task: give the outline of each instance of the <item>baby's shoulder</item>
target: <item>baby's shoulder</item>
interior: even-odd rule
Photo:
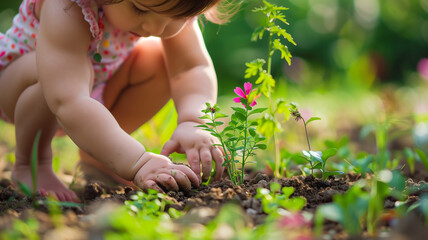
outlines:
[[[91,34],[87,22],[84,17],[81,7],[67,0],[45,0],[41,11],[40,22],[39,35],[41,34],[49,39],[59,41],[68,44],[72,44],[90,42],[91,38]]]

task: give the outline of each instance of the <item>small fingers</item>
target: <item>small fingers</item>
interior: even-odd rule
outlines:
[[[200,160],[199,156],[199,152],[195,149],[192,148],[186,152],[186,154],[190,167],[194,172],[199,180],[198,182],[202,182],[201,175]],[[187,173],[186,175],[188,175]]]
[[[157,190],[159,192],[164,193],[164,191],[159,187],[155,181],[151,180],[146,180],[143,184],[143,188],[144,190],[151,189]]]
[[[166,190],[170,191],[170,190],[174,191],[178,191],[179,189],[179,187],[174,177],[173,176],[168,174],[162,173],[157,176],[156,181],[157,183],[162,185]],[[171,170],[171,174],[175,174],[172,172]],[[176,172],[175,173],[176,175]]]
[[[175,169],[173,171],[172,169],[173,176],[175,179],[177,183],[183,191],[187,192],[191,190],[191,183],[189,179],[186,174],[181,171],[182,170]],[[191,170],[190,172],[192,172]]]
[[[196,173],[186,166],[184,165],[177,165],[175,168],[180,171],[186,176],[187,180],[190,180],[192,186],[197,187],[200,185],[201,181],[200,173],[199,175],[196,175]],[[181,178],[177,181],[185,181]],[[183,177],[180,175],[179,175],[178,177]]]
[[[211,151],[215,164],[215,172],[216,170],[215,179],[217,181],[221,180],[224,171],[223,162],[224,162],[223,155],[222,151],[217,147],[213,147]]]
[[[176,152],[179,146],[178,142],[170,140],[166,142],[162,149],[160,154],[165,156],[169,156],[171,153]]]
[[[205,181],[208,180],[211,174],[212,166],[212,160],[211,151],[207,148],[202,148],[200,151],[200,157],[202,165],[203,180]]]

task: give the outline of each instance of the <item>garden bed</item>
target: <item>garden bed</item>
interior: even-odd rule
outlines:
[[[165,209],[174,208],[186,213],[173,221],[175,231],[179,232],[183,229],[197,226],[206,225],[213,221],[223,206],[228,203],[240,206],[244,222],[247,228],[255,228],[263,224],[268,216],[264,212],[261,200],[255,198],[258,188],[269,188],[270,182],[277,182],[282,186],[293,187],[295,191],[292,196],[302,196],[307,200],[303,212],[314,213],[318,206],[331,202],[335,194],[344,194],[362,176],[354,174],[347,174],[343,176],[330,177],[326,181],[310,176],[305,177],[301,176],[279,179],[275,179],[263,173],[258,172],[249,174],[245,183],[237,186],[227,179],[194,189],[189,192],[167,192],[169,203]],[[53,215],[52,208],[49,204],[44,204],[34,207],[31,199],[19,192],[6,178],[0,181],[0,232],[12,229],[20,229],[16,225],[16,219],[24,220],[27,229],[31,226],[30,222],[35,219],[39,223],[34,231],[42,239],[102,239],[105,233],[114,229],[106,220],[113,212],[138,192],[130,187],[117,187],[113,188],[105,186],[100,182],[93,182],[86,184],[78,193],[83,203],[81,206],[72,206],[62,205],[60,211]],[[395,215],[393,210],[396,205],[397,200],[389,196],[384,202],[385,212],[379,225],[383,233],[376,237],[387,239],[403,239],[399,236],[405,236],[409,239],[425,239],[428,233],[428,229],[424,225],[422,216],[411,213],[400,219]],[[337,222],[325,221],[323,227],[323,239],[348,239],[348,235]],[[410,204],[416,202],[421,194],[428,190],[419,190],[409,195],[406,201]],[[407,181],[408,187],[417,187],[426,182],[415,183],[410,177]],[[358,237],[369,239],[366,232]],[[305,239],[310,239],[313,235],[309,233]],[[38,196],[39,201],[45,199]],[[309,228],[313,228],[312,222]]]

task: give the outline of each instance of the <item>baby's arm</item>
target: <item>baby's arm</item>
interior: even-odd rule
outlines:
[[[217,81],[215,71],[210,57],[206,49],[197,21],[191,21],[186,26],[178,35],[172,38],[162,40],[165,50],[166,62],[170,77],[171,94],[174,101],[178,115],[178,126],[171,139],[165,144],[162,154],[167,155],[174,151],[186,153],[191,168],[200,176],[200,163],[202,163],[202,171],[205,179],[209,177],[212,166],[212,159],[216,164],[216,181],[221,178],[223,171],[222,165],[223,161],[221,148],[211,146],[219,141],[217,139],[201,129],[194,127],[204,121],[198,118],[202,115],[201,111],[206,107],[205,102],[215,103],[217,96]]]
[[[111,113],[100,103],[90,97],[93,75],[93,70],[87,51],[91,41],[91,36],[88,25],[84,20],[80,8],[74,5],[70,6],[69,0],[45,0],[41,13],[39,30],[36,50],[39,80],[41,84],[43,93],[50,108],[57,118],[61,126],[78,146],[113,170],[120,176],[128,180],[134,180],[142,187],[154,186],[158,182],[170,189],[176,189],[177,184],[186,188],[190,185],[189,179],[181,176],[182,171],[195,185],[199,185],[196,177],[180,166],[180,175],[171,180],[171,169],[175,169],[173,164],[166,157],[146,152],[143,146],[121,129]],[[143,168],[146,175],[139,174]]]

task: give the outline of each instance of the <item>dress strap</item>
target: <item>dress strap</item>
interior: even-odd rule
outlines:
[[[100,11],[100,7],[94,2],[96,1],[86,0],[69,0],[73,2],[74,2],[80,7],[81,7],[84,18],[89,24],[90,26],[90,30],[92,34],[92,36],[96,41],[100,41],[102,38],[103,31],[103,27],[102,20],[103,20],[102,11]]]

